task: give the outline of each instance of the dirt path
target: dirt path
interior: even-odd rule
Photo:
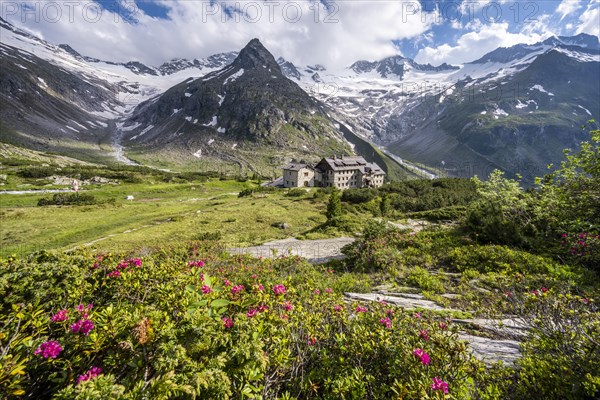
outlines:
[[[34,189],[30,190],[14,190],[0,191],[0,195],[4,194],[11,195],[34,194],[60,193],[64,193],[73,192],[73,190],[71,189],[41,189],[37,190]]]
[[[345,245],[355,242],[355,238],[343,237],[338,238],[315,240],[298,240],[294,238],[290,238],[266,243],[260,246],[231,248],[227,250],[233,254],[240,254],[251,255],[255,257],[271,258],[283,255],[297,255],[306,258],[309,262],[316,263],[321,263],[332,259],[343,258],[341,250]]]

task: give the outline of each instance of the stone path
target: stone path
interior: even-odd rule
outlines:
[[[474,356],[488,364],[500,361],[510,365],[521,356],[518,341],[510,339],[493,339],[460,332],[459,338],[467,342]],[[345,293],[345,297],[350,300],[367,301],[382,301],[407,309],[424,309],[436,311],[456,312],[461,310],[444,308],[433,301],[425,299],[423,295],[416,293],[407,293],[389,292],[383,287],[379,287],[375,293]],[[523,321],[508,318],[497,320],[478,318],[471,319],[453,319],[453,322],[485,331],[517,339],[525,336],[527,332],[527,327]]]
[[[340,238],[315,240],[298,240],[294,238],[290,238],[266,243],[260,246],[248,247],[241,247],[229,248],[228,252],[232,254],[239,254],[250,255],[255,257],[272,258],[284,255],[296,255],[306,258],[309,262],[316,263],[321,263],[333,259],[343,258],[344,256],[341,251],[342,247],[355,241],[355,238],[344,237]]]
[[[29,190],[12,190],[0,191],[0,195],[4,194],[7,195],[13,195],[32,194],[36,194],[59,193],[66,193],[73,192],[73,190],[71,189],[33,189]]]
[[[502,361],[506,364],[511,365],[521,356],[520,351],[519,342],[514,340],[500,340],[481,337],[473,335],[459,334],[459,338],[469,343],[473,356],[478,359],[488,364],[492,364],[498,361]]]
[[[389,304],[391,304],[408,309],[414,309],[419,308],[438,311],[460,311],[458,310],[453,310],[445,308],[432,301],[424,299],[422,295],[401,293],[395,294],[390,293],[386,294],[374,293],[345,293],[346,297],[353,300],[366,301],[384,301]]]

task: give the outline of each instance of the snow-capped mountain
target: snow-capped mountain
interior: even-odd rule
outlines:
[[[161,95],[140,104],[126,120],[119,124],[125,143],[148,152],[160,152],[167,148],[178,153],[181,158],[201,159],[212,162],[216,159],[226,159],[263,172],[274,156],[280,163],[285,163],[287,158],[315,158],[313,154],[350,154],[352,150],[335,124],[326,114],[321,103],[306,93],[295,83],[284,76],[276,60],[258,40],[254,39],[245,46],[232,63],[201,78],[190,78],[171,88]]]
[[[222,74],[221,87],[256,88],[255,98],[268,101],[266,79],[290,79],[316,100],[319,107],[310,110],[346,124],[356,134],[383,146],[403,157],[436,167],[466,161],[511,170],[528,163],[538,168],[561,157],[563,148],[575,145],[581,136],[578,128],[585,120],[599,115],[600,44],[597,37],[583,34],[572,37],[554,37],[532,45],[521,44],[508,48],[499,48],[470,63],[458,66],[421,64],[407,58],[395,56],[373,61],[360,60],[345,68],[334,70],[321,65],[298,66],[282,58],[270,61],[273,74],[256,80],[265,84],[258,89],[246,72],[227,81],[228,73],[241,54],[234,51],[191,60],[175,59],[158,66],[148,66],[136,61],[121,63],[87,57],[66,44],[56,46],[27,33],[0,19],[0,61],[4,67],[0,82],[2,100],[11,105],[2,109],[3,139],[43,149],[65,148],[65,140],[113,141],[123,135],[125,146],[144,146],[145,142],[163,143],[166,139],[195,131],[181,126],[211,124],[213,116],[229,126],[205,126],[232,132],[270,130],[268,114],[261,123],[233,113],[218,117],[220,106],[233,110],[248,98],[241,96],[228,96],[210,85],[214,73]],[[458,174],[461,167],[449,168],[449,173]],[[184,151],[197,154],[191,148]],[[289,121],[284,112],[283,121]]]
[[[524,170],[527,177],[543,173],[546,165],[563,157],[561,149],[575,146],[583,136],[578,127],[587,120],[600,114],[599,94],[600,60],[600,45],[597,37],[581,34],[574,37],[552,37],[542,42],[531,45],[520,44],[509,48],[499,48],[470,63],[459,66],[423,66],[401,56],[390,57],[380,61],[359,61],[345,69],[336,71],[321,70],[315,75],[315,71],[298,67],[286,61],[284,71],[300,71],[289,75],[309,92],[330,106],[340,119],[344,119],[356,132],[403,157],[439,168],[442,164],[448,173],[468,175],[487,175],[493,167],[511,171]],[[471,140],[478,144],[465,145],[463,133],[481,125]],[[492,132],[499,129],[510,133],[511,140],[494,138]],[[466,163],[477,164],[486,170],[473,171]],[[522,141],[545,144],[539,147],[523,145]]]

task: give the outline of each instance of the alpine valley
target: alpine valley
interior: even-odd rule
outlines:
[[[277,59],[255,38],[243,48],[200,59],[175,59],[156,67],[137,62],[119,63],[87,57],[66,44],[51,44],[0,19],[0,100],[0,140],[6,144],[65,155],[86,161],[108,163],[119,162],[185,170],[219,167],[232,167],[272,177],[290,158],[311,161],[334,154],[359,154],[383,167],[390,178],[486,175],[494,169],[523,174],[527,180],[544,173],[548,164],[559,162],[564,148],[574,148],[587,137],[580,125],[600,114],[600,46],[597,36],[553,37],[537,44],[499,48],[465,65],[424,65],[398,55],[377,61],[360,60],[341,70],[330,70],[321,65],[297,66],[281,57]]]

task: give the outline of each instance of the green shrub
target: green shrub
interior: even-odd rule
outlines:
[[[240,191],[238,195],[239,198],[252,196],[255,191],[255,189],[248,188]]]
[[[460,220],[466,215],[467,207],[465,206],[450,206],[437,209],[419,212],[409,213],[405,214],[405,216],[410,218],[417,219],[421,219],[433,222],[454,221]]]
[[[31,167],[20,169],[16,174],[24,178],[35,178],[37,179],[42,178],[46,178],[55,174],[57,170],[53,167],[35,166],[37,167]]]
[[[528,337],[521,345],[522,358],[518,360],[509,380],[505,378],[503,398],[511,399],[534,398],[575,400],[576,399],[596,399],[600,394],[600,350],[598,338],[600,338],[600,315],[597,308],[589,298],[581,296],[575,296],[565,292],[539,288],[530,293],[515,293],[504,300],[511,305],[509,312],[531,328]]]
[[[205,241],[218,241],[222,239],[222,234],[219,230],[215,232],[204,232],[197,234],[194,240]]]
[[[92,205],[97,203],[97,202],[94,196],[89,194],[69,193],[56,193],[50,198],[43,198],[38,201],[38,206],[59,205]]]
[[[330,194],[325,215],[326,215],[328,224],[334,226],[339,223],[343,213],[341,205],[341,194],[339,189],[335,188]]]
[[[445,289],[443,281],[440,277],[432,274],[426,269],[419,267],[415,267],[410,270],[404,282],[409,286],[421,288],[421,289],[437,293],[444,293]]]
[[[536,274],[540,273],[566,277],[570,275],[570,269],[548,258],[532,254],[525,251],[512,249],[506,246],[494,245],[470,245],[455,248],[450,251],[446,260],[448,264],[449,268],[460,271],[475,270],[483,273],[490,272],[498,272]]]
[[[293,189],[289,189],[285,194],[285,196],[292,197],[302,197],[306,195],[307,193],[308,192],[304,189],[300,188],[295,188]]]
[[[344,191],[341,198],[342,201],[354,204],[359,204],[369,202],[377,197],[377,189],[366,188],[362,189],[356,189],[352,188]]]

